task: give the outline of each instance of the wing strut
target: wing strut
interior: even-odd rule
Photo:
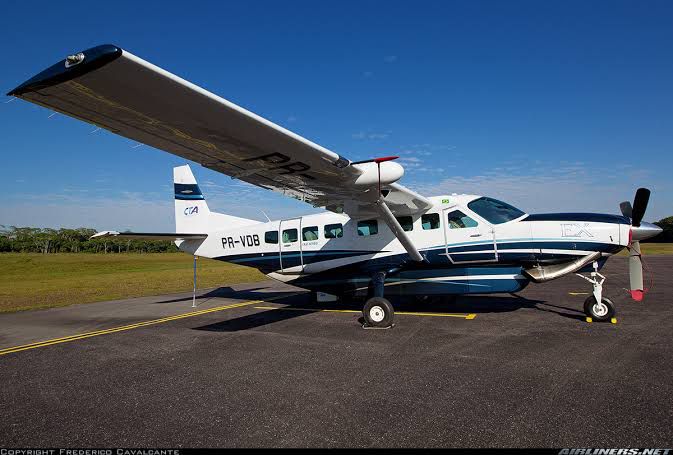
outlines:
[[[388,226],[414,261],[423,262],[425,259],[416,248],[390,210],[383,198],[381,196],[376,203],[377,209]]]

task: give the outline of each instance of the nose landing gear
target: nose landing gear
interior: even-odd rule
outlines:
[[[593,285],[593,290],[592,295],[585,300],[584,305],[584,310],[588,321],[606,322],[608,321],[617,322],[614,319],[616,312],[614,304],[609,298],[603,296],[603,291],[602,287],[606,277],[598,272],[598,263],[594,260],[593,265],[594,271],[590,273],[590,278],[578,273],[575,274],[584,279]]]

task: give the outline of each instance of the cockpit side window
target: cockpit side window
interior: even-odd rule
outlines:
[[[478,223],[474,220],[459,210],[455,210],[447,214],[447,219],[448,225],[450,229],[457,229],[477,227]]]
[[[467,204],[468,208],[492,224],[500,224],[519,218],[526,213],[504,202],[487,197],[482,197]]]

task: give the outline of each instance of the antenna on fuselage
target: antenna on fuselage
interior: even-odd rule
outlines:
[[[270,223],[272,221],[266,213],[262,210],[260,210],[262,213],[266,218]]]

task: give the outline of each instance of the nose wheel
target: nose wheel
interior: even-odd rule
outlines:
[[[609,299],[603,296],[599,303],[593,295],[584,300],[584,311],[587,316],[592,318],[592,320],[599,322],[605,322],[610,321],[616,314],[614,303]]]

